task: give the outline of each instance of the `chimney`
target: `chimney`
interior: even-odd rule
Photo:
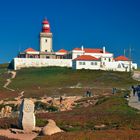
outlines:
[[[83,52],[84,50],[84,46],[82,44],[81,49]]]
[[[103,52],[105,55],[106,50],[105,52],[105,46],[103,46]]]

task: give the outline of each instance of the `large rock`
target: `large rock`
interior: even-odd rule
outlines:
[[[19,127],[25,131],[26,132],[32,132],[35,128],[35,121],[34,108],[34,104],[32,100],[27,99],[23,99],[23,100],[20,107],[19,122]]]
[[[45,135],[51,135],[59,132],[63,132],[56,124],[53,120],[49,119],[48,122],[48,123],[42,130],[42,134]]]

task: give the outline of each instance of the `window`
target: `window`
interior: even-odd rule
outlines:
[[[97,65],[97,62],[91,62],[91,65]]]
[[[47,56],[45,57],[48,59],[51,57]]]
[[[85,65],[87,63],[83,62],[79,62],[79,65]]]
[[[29,57],[30,58],[34,58],[31,54]]]
[[[118,68],[121,68],[121,64],[118,64]]]

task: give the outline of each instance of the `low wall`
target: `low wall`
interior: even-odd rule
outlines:
[[[14,58],[11,63],[12,63],[14,70],[17,70],[22,68],[35,67],[42,67],[53,66],[68,67],[72,67],[72,60],[70,59],[48,59],[44,58],[46,59],[38,58]]]

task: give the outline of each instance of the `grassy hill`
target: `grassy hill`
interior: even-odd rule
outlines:
[[[34,68],[22,69],[17,71],[17,75],[10,85],[10,89],[11,88],[21,91],[23,90],[25,91],[25,95],[35,96],[47,94],[48,95],[69,94],[82,94],[84,93],[86,89],[90,87],[93,92],[97,92],[101,90],[103,91],[101,92],[109,92],[104,90],[110,90],[111,92],[112,87],[123,88],[127,88],[134,84],[138,84],[138,82],[137,82],[131,78],[129,73],[122,72],[104,71],[81,70],[73,70],[69,68],[51,67],[47,67],[49,68]]]
[[[48,118],[55,120],[58,126],[62,129],[68,133],[57,134],[50,137],[44,137],[43,139],[57,140],[61,137],[63,139],[67,138],[69,140],[73,139],[77,140],[94,139],[109,139],[111,140],[116,138],[129,140],[135,138],[139,139],[140,135],[139,133],[140,127],[140,115],[139,111],[128,106],[128,103],[124,96],[129,93],[129,90],[118,90],[117,94],[108,96],[101,96],[98,101],[95,105],[91,104],[87,107],[80,106],[81,102],[83,102],[83,99],[80,100],[73,110],[66,111],[62,112],[56,112],[40,113],[35,115],[39,123],[46,122],[42,125],[45,125]],[[132,84],[140,84],[131,78],[129,73],[122,72],[104,71],[78,70],[73,70],[69,68],[51,67],[46,68],[31,68],[18,70],[17,73],[16,78],[12,80],[12,82],[9,87],[15,89],[17,93],[24,90],[25,97],[39,97],[45,95],[49,95],[53,96],[66,94],[69,95],[83,95],[87,89],[87,88],[91,88],[92,93],[97,93],[101,94],[105,93],[112,92],[112,87],[128,89]],[[7,90],[2,88],[3,82],[10,76],[6,74],[7,69],[1,69],[1,73],[0,80],[1,84],[0,95],[2,90],[2,95],[11,95],[7,97],[17,96],[15,92],[7,93],[6,94]],[[3,118],[7,120],[0,119],[0,127],[7,125],[11,126],[11,123],[16,122],[17,124],[17,118]],[[98,130],[95,126],[104,124],[106,127]],[[85,102],[86,103],[94,97],[89,98],[84,98]]]
[[[73,70],[69,68],[53,67],[48,67],[44,68],[31,68],[18,70],[17,73],[16,78],[12,80],[12,83],[8,86],[13,89],[18,93],[22,91],[25,91],[25,96],[28,97],[38,97],[46,95],[50,96],[64,95],[62,94],[71,95],[82,95],[86,92],[87,88],[91,88],[92,93],[101,93],[112,92],[112,87],[123,88],[128,88],[132,85],[135,84],[139,84],[139,83],[131,78],[130,73],[121,72],[105,71],[82,70]],[[7,74],[7,68],[6,70],[7,65],[0,65],[0,92],[6,93],[10,92],[3,88],[4,82],[5,84],[7,77],[8,79],[10,75]]]

